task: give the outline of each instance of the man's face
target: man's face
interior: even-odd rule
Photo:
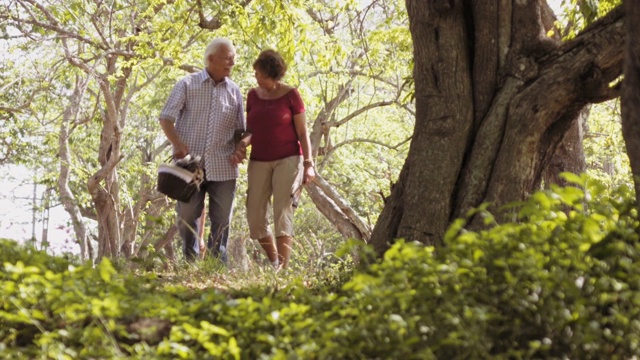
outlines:
[[[209,63],[207,68],[210,74],[215,81],[220,81],[225,77],[229,76],[233,67],[235,63],[235,51],[227,46],[223,44],[217,51],[209,56]]]

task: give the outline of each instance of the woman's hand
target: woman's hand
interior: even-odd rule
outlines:
[[[313,164],[306,163],[304,164],[303,183],[305,185],[311,182],[312,182],[316,175],[315,170]]]

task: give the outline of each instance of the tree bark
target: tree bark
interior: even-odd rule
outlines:
[[[561,173],[566,172],[570,172],[576,174],[582,174],[586,169],[586,162],[583,145],[584,135],[586,131],[588,114],[589,114],[589,107],[587,106],[582,110],[565,135],[553,153],[552,157],[544,171],[542,180],[546,189],[552,184],[556,184],[560,186],[565,186],[569,184],[561,177]]]
[[[399,221],[391,227],[396,229],[393,238],[403,238],[433,244],[439,243],[447,225],[452,208],[452,197],[462,164],[466,146],[473,127],[473,96],[469,61],[469,44],[466,34],[468,30],[462,2],[407,0],[411,34],[414,40],[414,73],[416,100],[416,119],[415,128],[407,160],[399,180],[392,193],[390,202],[385,207],[374,230],[374,241],[383,244],[390,240],[381,234],[391,221]],[[390,214],[387,210],[390,205],[402,214]],[[396,198],[401,193],[401,200]]]
[[[536,62],[520,63],[519,68],[532,72],[535,76],[521,78],[525,81],[520,91],[511,100],[503,139],[493,169],[484,200],[496,204],[502,204],[526,198],[540,182],[541,173],[554,148],[562,139],[585,105],[610,99],[618,94],[609,90],[609,83],[621,75],[623,34],[622,29],[622,12],[620,8],[593,26],[587,31],[569,43]]]
[[[640,210],[640,41],[637,36],[640,32],[640,0],[624,0],[624,6],[627,14],[627,18],[634,21],[625,21],[626,34],[626,38],[624,72],[624,78],[621,103],[622,119],[622,132],[634,179],[635,195],[636,202],[635,206],[637,210]]]
[[[103,117],[103,126],[100,139],[98,158],[101,168],[88,180],[88,189],[95,204],[98,223],[98,248],[97,259],[106,256],[112,258],[119,257],[122,243],[121,232],[121,225],[122,215],[120,211],[119,182],[116,168],[120,160],[124,157],[121,153],[121,140],[123,124],[123,120],[119,111],[130,69],[125,68],[116,82],[115,91],[111,89],[108,79],[103,75],[99,80],[101,89],[106,101],[107,108]],[[112,75],[116,73],[115,57],[107,60],[107,69]]]
[[[58,177],[58,190],[61,202],[65,210],[70,216],[77,242],[80,248],[80,255],[82,260],[92,260],[93,255],[88,244],[87,230],[80,210],[75,197],[69,186],[71,174],[71,164],[73,163],[69,149],[70,127],[78,113],[83,92],[84,84],[77,78],[73,93],[70,98],[70,103],[65,109],[60,127],[58,147],[58,152],[60,159],[60,173]]]
[[[344,198],[329,184],[318,174],[313,183],[309,184],[306,189],[312,200],[320,212],[331,222],[341,235],[347,238],[362,240],[366,242],[369,240],[371,230],[367,224],[359,217]]]
[[[543,173],[568,130],[574,127],[579,114],[587,104],[608,100],[618,95],[617,89],[608,87],[622,72],[623,9],[619,6],[568,43],[561,44],[545,35],[551,24],[548,5],[543,0],[482,2],[406,0],[414,46],[416,115],[415,131],[406,162],[374,229],[371,242],[380,254],[397,238],[441,246],[444,232],[451,221],[485,202],[489,202],[493,212],[502,204],[524,199],[540,185]],[[482,222],[472,221],[471,227],[480,227]],[[509,214],[496,214],[499,219]]]

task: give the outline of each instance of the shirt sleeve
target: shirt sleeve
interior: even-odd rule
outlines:
[[[304,102],[303,101],[297,89],[294,88],[290,93],[291,109],[293,115],[296,115],[305,112]]]
[[[180,80],[174,87],[168,98],[166,103],[163,109],[160,114],[159,118],[169,120],[175,122],[179,117],[185,104],[186,96],[186,84],[184,80]]]

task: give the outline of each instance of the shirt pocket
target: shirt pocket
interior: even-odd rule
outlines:
[[[219,142],[218,143],[219,146],[233,148],[233,136],[236,128],[237,108],[229,103],[219,103],[216,110],[217,110],[215,125],[215,135]]]
[[[220,114],[219,117],[222,126],[230,128],[235,129],[235,124],[237,117],[237,106],[230,102],[221,102],[219,106],[219,110]]]

